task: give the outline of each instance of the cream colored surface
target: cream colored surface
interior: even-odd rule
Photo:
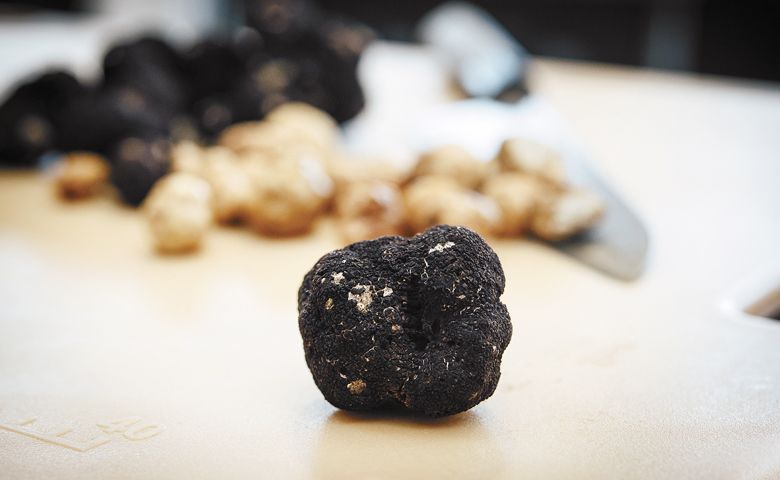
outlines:
[[[643,216],[652,235],[652,249],[646,274],[634,284],[617,283],[539,244],[510,240],[494,242],[507,274],[506,300],[516,331],[504,358],[502,380],[494,397],[469,412],[439,421],[338,412],[322,399],[307,371],[297,330],[296,291],[302,276],[321,254],[339,245],[331,223],[322,222],[312,236],[292,240],[266,241],[244,230],[216,229],[197,256],[160,258],[151,250],[142,216],[106,200],[72,204],[59,203],[41,174],[0,173],[0,475],[4,478],[537,478],[780,478],[780,323],[723,309],[733,288],[776,261],[780,234],[780,134],[780,92],[773,88],[631,70],[546,61],[536,65],[533,83],[572,123],[607,178]],[[141,418],[112,426],[104,423],[129,417]]]

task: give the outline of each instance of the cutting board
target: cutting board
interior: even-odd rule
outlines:
[[[322,254],[340,245],[334,225],[323,219],[309,237],[271,241],[239,229],[214,229],[202,251],[193,256],[163,257],[153,254],[141,215],[106,198],[71,205],[57,201],[44,173],[0,173],[0,478],[285,478],[354,479],[465,478],[637,478],[780,479],[780,322],[747,313],[780,286],[780,188],[780,134],[780,93],[776,87],[585,64],[538,61],[531,76],[534,89],[567,118],[605,178],[639,211],[651,233],[651,251],[645,276],[633,283],[616,282],[541,244],[523,240],[492,241],[507,274],[506,303],[514,323],[514,337],[504,357],[501,382],[494,396],[469,412],[433,421],[396,414],[356,414],[338,411],[324,401],[308,373],[297,328],[296,292],[303,275]]]

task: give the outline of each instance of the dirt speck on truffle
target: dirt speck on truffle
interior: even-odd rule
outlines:
[[[366,382],[361,379],[357,379],[347,384],[347,388],[352,395],[357,395],[362,394],[366,387]]]
[[[363,313],[367,312],[369,307],[373,302],[373,293],[370,285],[356,285],[348,294],[348,301],[354,301],[358,310]]]

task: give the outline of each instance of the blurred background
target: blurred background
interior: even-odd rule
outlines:
[[[501,21],[532,54],[557,57],[691,71],[705,73],[775,80],[780,79],[780,34],[777,27],[780,16],[780,3],[770,1],[682,0],[478,0],[471,3],[479,5]],[[441,1],[427,0],[400,0],[392,2],[362,2],[358,0],[325,0],[321,3],[335,10],[348,11],[357,18],[374,25],[389,36],[403,36],[409,33],[409,25]]]
[[[780,80],[780,3],[769,0],[478,0],[471,2],[484,8],[503,23],[532,54],[592,61],[624,64],[766,80]],[[150,27],[162,24],[184,36],[185,30],[212,29],[237,21],[246,3],[257,3],[250,0],[140,0],[131,2],[119,0],[62,0],[12,1],[2,0],[0,4],[1,28],[5,30],[30,19],[29,14],[56,11],[70,15],[98,13],[145,19]],[[441,2],[436,0],[397,0],[390,2],[368,2],[360,0],[317,0],[328,11],[345,14],[370,25],[386,38],[407,39],[411,36],[416,22],[426,12]],[[25,44],[25,49],[35,48]]]
[[[780,3],[771,1],[677,0],[474,0],[485,13],[453,13],[438,0],[371,2],[352,0],[63,0],[0,1],[0,166],[25,167],[51,163],[59,153],[86,151],[106,156],[112,168],[112,182],[126,203],[139,206],[157,180],[171,169],[172,147],[185,142],[228,144],[229,127],[263,119],[282,104],[301,102],[320,109],[342,127],[349,152],[367,155],[380,153],[407,167],[418,153],[449,143],[458,143],[484,162],[493,156],[502,140],[519,135],[521,118],[499,118],[495,103],[488,123],[475,112],[466,112],[461,120],[451,112],[428,119],[422,113],[447,99],[480,98],[512,104],[529,94],[529,57],[560,58],[599,64],[617,64],[756,82],[780,81]],[[535,112],[525,115],[530,129],[545,130],[545,134],[521,133],[563,151],[558,133],[543,119],[553,116]],[[446,135],[417,138],[421,132]],[[415,111],[422,126],[414,127]],[[503,132],[510,124],[519,131]],[[524,102],[525,110],[537,104]]]

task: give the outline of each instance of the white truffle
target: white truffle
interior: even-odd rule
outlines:
[[[534,215],[531,225],[531,230],[536,236],[549,241],[560,241],[582,232],[594,225],[601,217],[606,209],[600,197],[590,191],[582,189],[574,189],[563,192],[547,195],[540,203]]]
[[[339,143],[340,131],[337,123],[329,114],[308,104],[300,102],[291,102],[280,105],[269,112],[265,119],[268,122],[286,126],[291,129],[299,136],[322,150],[335,149]]]
[[[537,177],[557,186],[564,186],[566,182],[566,172],[560,156],[556,151],[545,145],[531,140],[520,138],[513,138],[505,141],[502,145],[497,157],[497,161],[503,171],[516,171]]]
[[[444,176],[452,179],[463,187],[473,189],[478,187],[486,175],[488,168],[487,164],[476,158],[463,148],[455,145],[445,145],[432,150],[420,156],[412,172],[411,178],[423,176]]]
[[[543,199],[547,188],[544,183],[536,178],[526,174],[515,172],[509,172],[488,178],[483,186],[482,190],[485,195],[495,201],[501,212],[500,219],[496,227],[496,234],[503,236],[514,236],[523,234],[529,226],[538,205]]]
[[[204,153],[205,162],[204,171],[204,177],[212,187],[213,195],[212,205],[215,219],[221,224],[233,224],[243,222],[247,217],[254,198],[251,179],[238,158],[232,151],[224,147],[217,146],[206,149]]]
[[[104,188],[110,173],[110,168],[107,162],[102,156],[89,152],[71,152],[60,159],[55,166],[55,184],[58,192],[62,198],[71,200],[89,197],[98,193]]]
[[[204,175],[204,163],[203,147],[192,141],[181,141],[174,145],[171,149],[170,155],[171,159],[171,171],[188,173],[200,176]]]
[[[191,251],[199,247],[212,221],[211,200],[212,196],[210,185],[200,177],[187,173],[179,172],[170,174],[157,182],[144,203],[144,209],[156,248],[161,252],[172,253]]]
[[[390,235],[399,235],[402,231],[404,220],[404,207],[402,194],[398,186],[392,183],[374,180],[370,181],[355,182],[347,185],[337,196],[334,203],[334,209],[338,219],[339,228],[343,239],[348,243]]]
[[[327,134],[310,129],[295,122],[289,114],[276,121],[260,121],[239,123],[227,128],[221,135],[218,141],[219,145],[226,147],[239,154],[249,154],[260,155],[272,160],[283,160],[295,153],[312,153],[317,155],[321,160],[326,161],[331,156],[336,145],[332,139],[326,139]]]
[[[474,191],[463,188],[455,181],[447,177],[425,176],[417,179],[407,186],[404,193],[404,198],[407,215],[407,223],[413,232],[421,232],[432,226],[442,224],[466,226],[483,235],[488,235],[492,234],[500,217],[499,208],[493,200]]]
[[[362,182],[379,181],[399,185],[407,178],[407,171],[384,159],[371,157],[357,156],[346,156],[338,155],[328,159],[326,166],[327,172],[334,182],[334,187],[337,195],[351,183]]]
[[[253,195],[253,200],[247,216],[254,228],[262,234],[284,236],[304,233],[310,229],[314,221],[325,208],[333,192],[332,180],[327,176],[320,160],[310,154],[295,152],[289,153],[290,157],[280,161],[267,161],[257,160],[247,163],[246,168],[249,173]]]

